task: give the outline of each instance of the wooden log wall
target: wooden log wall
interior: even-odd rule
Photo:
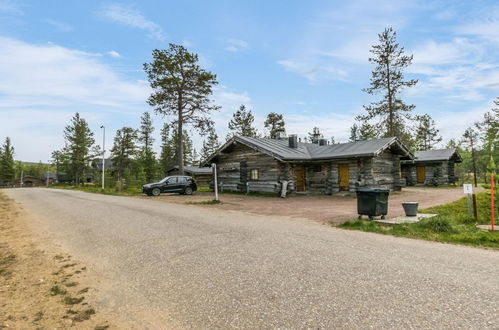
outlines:
[[[251,192],[263,192],[276,193],[280,191],[281,172],[279,162],[270,156],[259,152],[239,143],[237,143],[224,153],[219,156],[217,161],[218,171],[217,175],[219,184],[221,191],[236,191],[245,192],[249,190]],[[250,179],[250,171],[257,168],[259,177],[255,182]]]

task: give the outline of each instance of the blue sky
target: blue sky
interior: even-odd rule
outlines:
[[[213,115],[219,135],[224,139],[232,112],[241,104],[245,104],[254,112],[259,130],[264,133],[263,122],[266,114],[273,111],[284,114],[288,132],[304,135],[317,125],[327,137],[334,136],[337,141],[347,141],[353,118],[374,98],[361,91],[368,86],[372,66],[368,61],[370,46],[377,42],[377,34],[390,25],[397,31],[399,43],[415,58],[405,76],[421,80],[417,86],[404,92],[405,101],[416,105],[415,113],[429,113],[434,117],[445,141],[460,136],[465,128],[478,120],[492,105],[492,100],[499,95],[499,4],[489,1],[192,1],[28,1],[0,0],[0,138],[10,135],[16,149],[16,159],[28,161],[48,161],[51,151],[63,147],[62,130],[76,110],[87,119],[99,144],[102,138],[100,126],[107,126],[107,146],[111,144],[115,130],[125,125],[137,128],[142,112],[152,111],[145,101],[150,91],[141,65],[151,60],[152,48],[168,48],[168,43],[180,43],[199,55],[203,67],[217,74],[219,83],[212,98],[223,110]],[[157,134],[165,118],[153,116]],[[194,133],[194,140],[199,148],[202,139]]]

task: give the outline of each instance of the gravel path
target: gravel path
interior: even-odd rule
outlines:
[[[340,223],[357,218],[357,200],[351,192],[347,196],[337,195],[328,196],[324,195],[292,195],[285,199],[274,197],[256,197],[237,194],[221,194],[223,204],[205,206],[209,208],[214,208],[226,210],[233,210],[273,216],[277,215],[298,218],[305,218],[316,221],[323,222]],[[388,218],[405,215],[401,203],[406,201],[419,202],[420,209],[452,202],[465,196],[462,187],[418,187],[406,187],[400,192],[392,192],[389,197]],[[198,192],[190,196],[174,194],[167,194],[152,198],[144,195],[139,198],[184,204],[188,202],[197,202],[213,199],[213,193]],[[478,191],[484,190],[480,187],[474,189]]]
[[[12,189],[5,192],[37,215],[38,220],[31,225],[52,241],[60,244],[76,257],[86,260],[95,274],[95,285],[99,290],[94,299],[98,308],[115,310],[135,328],[286,328],[299,329],[364,328],[499,329],[499,252],[339,229],[303,220],[259,215],[159,202],[134,198],[97,195],[74,191],[47,189]]]

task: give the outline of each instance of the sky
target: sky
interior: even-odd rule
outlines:
[[[408,54],[414,54],[413,64],[406,70],[406,78],[420,80],[416,86],[404,91],[402,97],[407,103],[416,105],[415,114],[429,113],[435,120],[445,141],[462,136],[463,131],[492,107],[492,100],[499,95],[499,3],[495,1],[290,1],[52,1],[30,1],[0,0],[0,140],[9,135],[15,148],[15,159],[26,161],[49,161],[52,152],[64,146],[63,131],[76,111],[87,120],[97,143],[102,146],[102,125],[106,126],[106,150],[111,144],[116,130],[124,126],[138,127],[143,112],[151,111],[156,131],[155,149],[159,150],[159,130],[168,119],[156,114],[146,101],[151,91],[142,64],[151,61],[152,49],[166,49],[170,43],[181,44],[198,54],[201,67],[217,75],[218,84],[211,98],[222,109],[211,116],[222,141],[228,132],[227,125],[233,112],[243,103],[255,114],[255,124],[261,133],[265,133],[263,123],[268,112],[283,113],[288,134],[304,136],[316,125],[328,139],[333,135],[337,142],[347,142],[355,115],[363,113],[363,106],[380,98],[361,91],[368,86],[373,65],[368,61],[370,47],[378,42],[378,34],[388,27],[394,27],[399,42]],[[193,139],[199,151],[203,139],[192,130]]]

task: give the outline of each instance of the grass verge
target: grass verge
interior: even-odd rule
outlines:
[[[422,210],[419,212],[428,213],[434,213],[439,214],[435,217],[424,219],[417,223],[390,225],[382,224],[371,221],[363,220],[350,221],[339,225],[340,228],[370,232],[395,236],[421,239],[441,242],[499,249],[499,231],[492,232],[488,231],[483,231],[476,227],[476,223],[486,223],[487,215],[490,217],[490,208],[487,212],[486,206],[491,207],[487,203],[487,197],[490,202],[490,193],[484,192],[477,194],[478,214],[478,222],[473,218],[468,216],[466,198],[451,203]]]
[[[188,202],[186,202],[186,204],[199,205],[214,205],[223,203],[219,200],[206,200],[206,201]]]

